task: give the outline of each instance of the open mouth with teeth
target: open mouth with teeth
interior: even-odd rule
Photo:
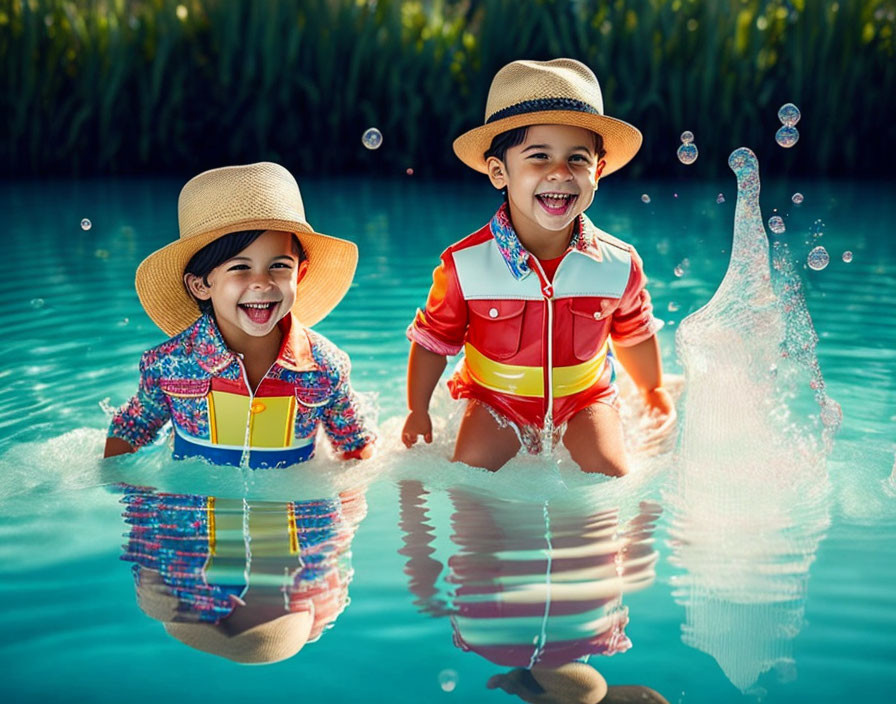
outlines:
[[[261,325],[268,323],[275,310],[278,306],[280,302],[271,301],[267,302],[245,303],[239,304],[239,307],[252,322]]]
[[[536,198],[544,210],[552,215],[562,215],[568,212],[577,198],[577,195],[569,193],[543,193],[536,195]]]

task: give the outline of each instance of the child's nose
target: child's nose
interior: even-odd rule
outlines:
[[[253,275],[250,283],[250,287],[260,289],[265,289],[270,288],[273,284],[273,277],[270,271],[265,271],[263,272],[259,272]]]
[[[570,180],[572,177],[572,172],[569,166],[566,162],[561,162],[554,167],[549,174],[549,178],[552,178],[556,180]]]

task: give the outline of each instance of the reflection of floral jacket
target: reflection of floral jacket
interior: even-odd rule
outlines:
[[[435,269],[427,303],[407,331],[410,339],[433,353],[450,356],[464,350],[464,360],[448,384],[454,397],[471,397],[489,404],[520,425],[542,426],[551,412],[555,426],[565,422],[581,409],[615,394],[613,368],[608,359],[608,338],[620,346],[633,346],[652,336],[663,324],[653,316],[642,263],[633,247],[597,229],[585,215],[578,218],[570,245],[552,277],[547,277],[539,261],[522,246],[504,204],[486,226],[443,251],[441,265]]]
[[[279,356],[253,393],[240,360],[226,345],[212,317],[203,314],[193,326],[144,354],[140,363],[139,392],[113,416],[108,435],[120,438],[137,448],[151,442],[165,422],[173,421],[175,457],[202,456],[216,463],[258,467],[288,465],[308,459],[314,454],[314,437],[321,424],[334,447],[346,458],[356,457],[375,437],[358,410],[358,402],[349,382],[349,360],[346,354],[322,336],[287,317],[279,324],[284,335]]]

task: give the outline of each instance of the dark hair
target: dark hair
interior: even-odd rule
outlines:
[[[485,160],[493,156],[504,162],[507,150],[523,143],[528,132],[529,126],[523,126],[499,134],[494,137],[489,148],[483,155]],[[602,135],[592,131],[594,138],[594,149],[599,161],[607,154],[604,148]]]
[[[231,233],[218,238],[201,249],[192,257],[184,269],[184,273],[193,275],[202,278],[206,286],[210,285],[206,277],[211,271],[249,246],[265,232],[264,230],[251,230]],[[292,233],[293,251],[298,257],[300,262],[306,259],[305,253],[297,236]],[[212,313],[212,305],[210,300],[203,300],[195,299],[202,313]]]

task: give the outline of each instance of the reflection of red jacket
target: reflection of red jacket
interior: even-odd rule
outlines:
[[[542,426],[551,410],[555,426],[567,421],[580,410],[614,393],[612,364],[607,359],[608,338],[618,345],[631,346],[651,337],[662,325],[654,319],[642,264],[634,248],[595,228],[585,216],[580,217],[570,246],[550,282],[536,259],[524,250],[512,228],[504,206],[487,226],[443,251],[440,265],[435,270],[426,308],[417,315],[408,332],[410,339],[436,354],[452,355],[464,349],[464,360],[448,384],[454,397],[476,398],[496,408],[518,424]]]

